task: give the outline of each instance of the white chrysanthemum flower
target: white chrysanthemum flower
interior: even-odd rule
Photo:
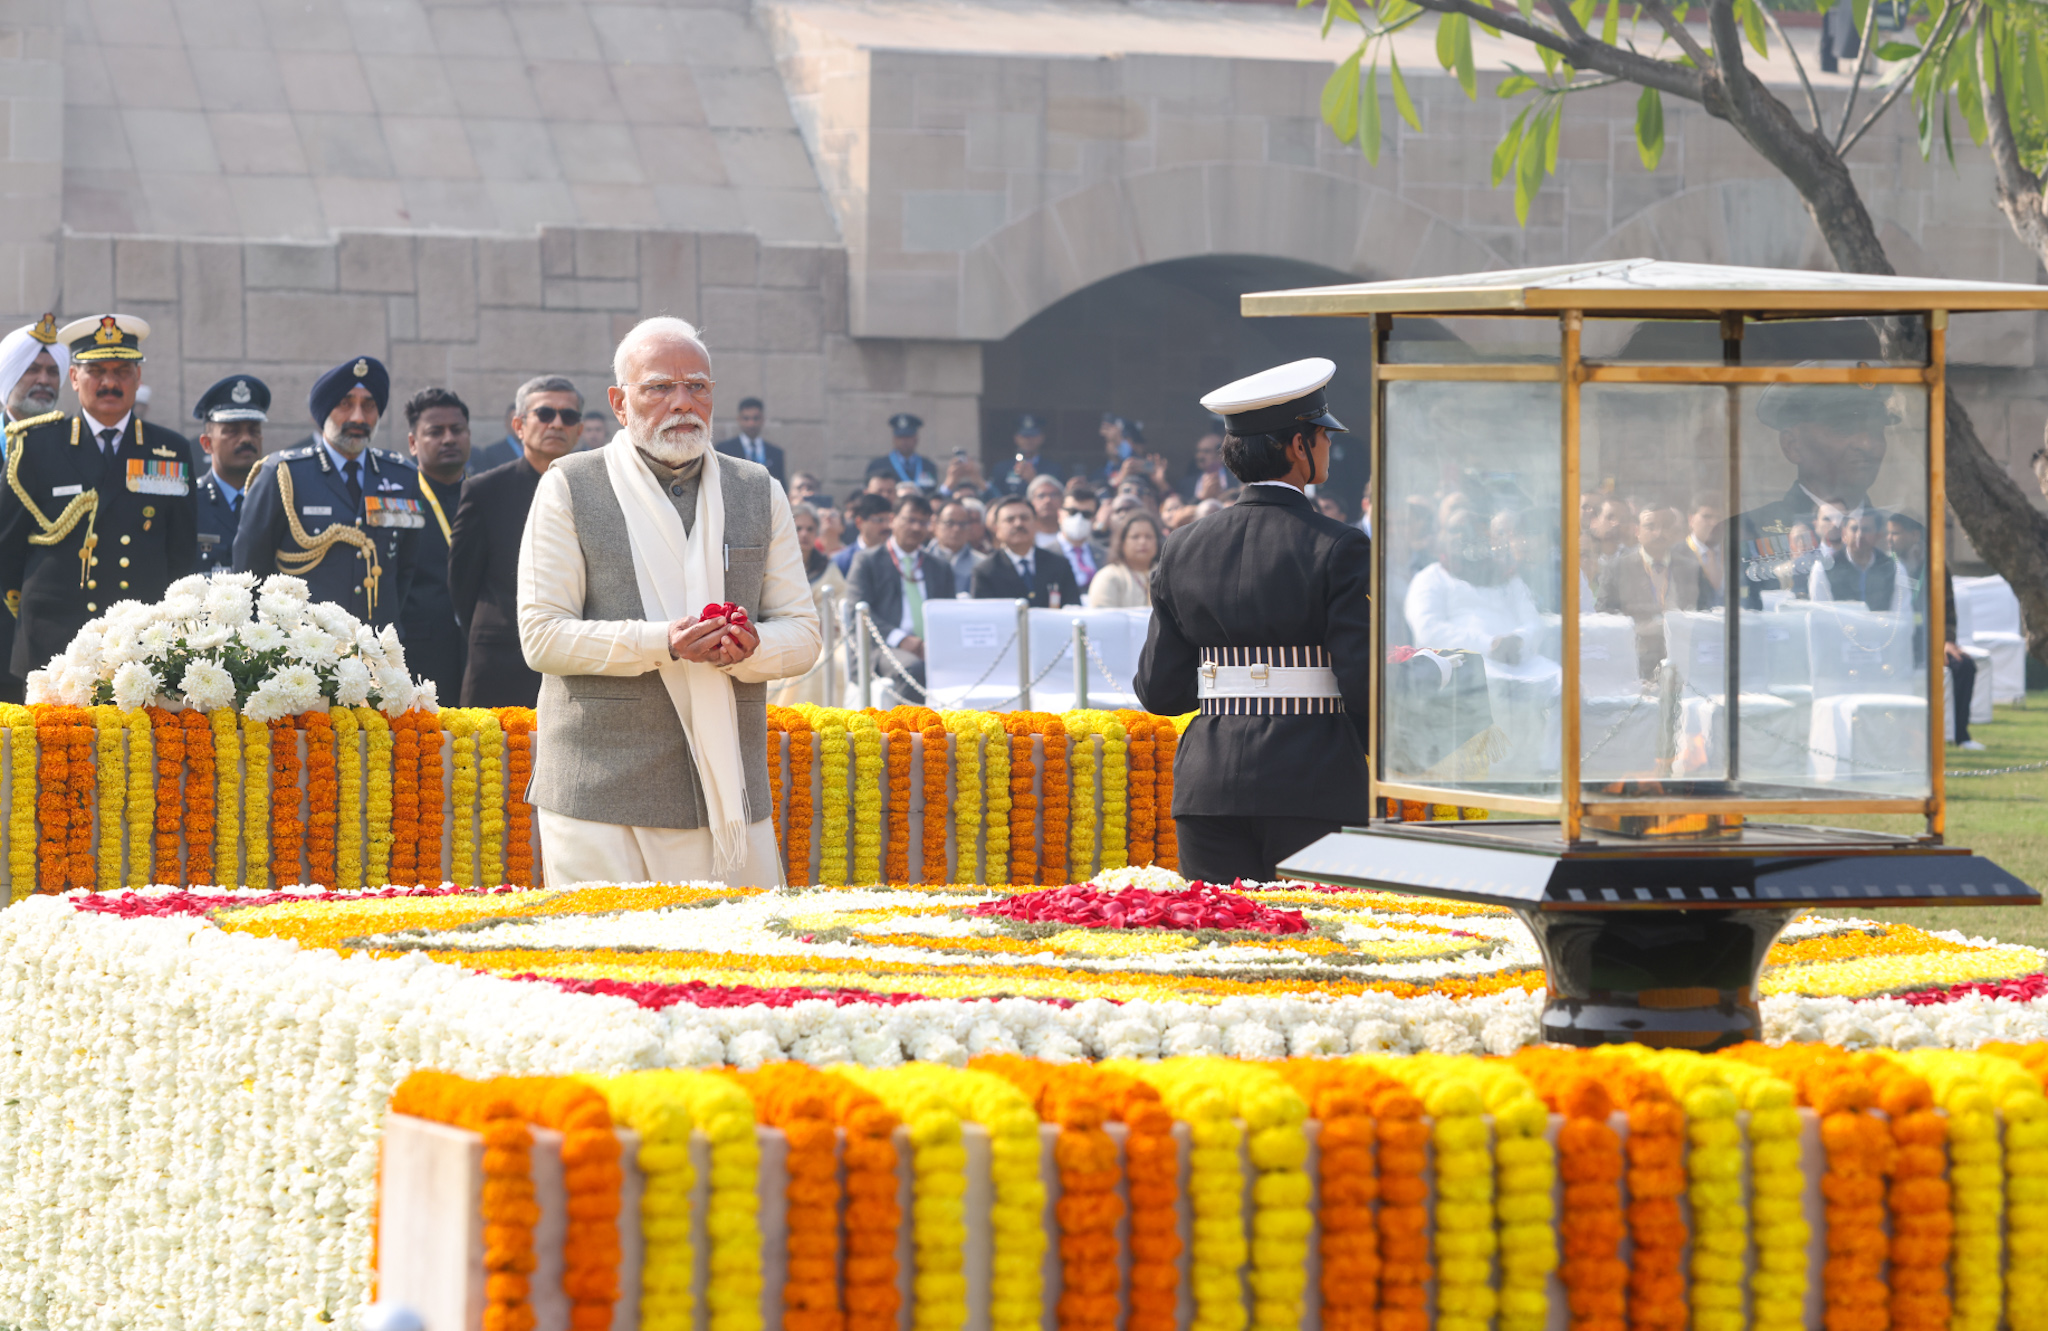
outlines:
[[[280,695],[290,714],[297,714],[316,708],[322,701],[319,678],[313,669],[303,664],[293,664],[279,671],[265,682],[265,687],[271,688]]]
[[[115,706],[127,709],[144,707],[161,691],[161,681],[156,673],[138,661],[128,661],[115,671],[112,682]]]
[[[415,688],[413,698],[413,707],[421,710],[438,711],[438,683],[430,678],[419,682]]]
[[[228,582],[218,581],[207,589],[204,599],[205,610],[214,623],[231,627],[239,627],[249,622],[254,614],[253,602],[247,590]]]
[[[138,634],[138,644],[146,657],[160,657],[170,651],[176,640],[172,631],[167,625],[160,623],[153,623],[142,628]]]
[[[222,626],[211,626],[192,631],[185,636],[185,645],[194,652],[211,652],[225,646],[234,639],[235,630]]]
[[[268,724],[293,713],[282,691],[273,686],[274,681],[266,680],[254,690],[242,708],[242,714],[247,718]]]
[[[258,600],[258,617],[260,621],[287,632],[295,630],[307,621],[307,608],[304,603],[286,599],[277,599],[266,596]]]
[[[56,676],[56,701],[64,705],[83,707],[92,705],[95,687],[100,680],[96,671],[74,663],[62,669]]]
[[[294,658],[318,667],[332,666],[340,654],[340,644],[328,633],[316,625],[308,623],[300,625],[289,634],[288,650]]]
[[[88,624],[76,634],[64,652],[69,664],[91,669],[100,663],[104,646],[104,629],[97,622]]]
[[[168,595],[158,608],[161,619],[168,621],[196,621],[205,614],[205,602],[201,595],[189,590]]]
[[[209,576],[202,574],[190,574],[175,580],[166,588],[166,599],[190,595],[194,597],[202,596],[210,581]]]
[[[373,679],[369,669],[359,658],[345,657],[337,663],[335,675],[335,702],[343,706],[359,707],[367,704]]]
[[[305,604],[310,600],[309,586],[303,578],[285,574],[272,574],[263,580],[260,587],[262,599]]]
[[[179,691],[189,706],[201,711],[212,711],[232,704],[235,693],[234,680],[218,662],[208,659],[194,660],[186,669],[178,684]]]
[[[115,602],[102,617],[109,628],[122,627],[137,629],[155,619],[156,614],[155,607],[132,599]]]
[[[103,667],[118,667],[141,659],[143,651],[137,640],[137,634],[133,627],[124,624],[111,626],[104,641],[101,660]]]
[[[236,634],[237,643],[248,652],[260,654],[284,648],[288,642],[286,634],[272,625],[259,622],[244,624]]]
[[[45,704],[55,702],[55,681],[49,669],[39,669],[30,671],[26,679],[26,701],[30,704]]]
[[[377,645],[385,664],[399,671],[406,671],[406,660],[405,651],[394,625],[387,625],[377,634]]]
[[[307,605],[307,612],[312,622],[331,635],[342,641],[354,642],[357,628],[363,627],[357,619],[339,606],[328,602],[320,602]]]
[[[215,570],[208,579],[210,585],[228,585],[233,586],[245,592],[253,592],[258,580],[256,574],[249,572],[231,572]]]
[[[381,665],[375,669],[376,692],[382,697],[381,707],[390,715],[397,715],[410,708],[417,693],[413,682],[404,670]]]

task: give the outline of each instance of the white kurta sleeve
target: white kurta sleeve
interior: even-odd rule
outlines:
[[[577,537],[567,481],[552,468],[542,476],[530,510],[520,548],[517,574],[519,635],[527,665],[543,674],[636,676],[658,668],[670,661],[667,623],[654,621],[583,619],[587,569]]]
[[[820,623],[784,488],[770,485],[771,532],[756,626],[760,639],[756,652],[745,661],[724,669],[735,681],[757,683],[800,676],[810,670],[820,654],[822,642]]]

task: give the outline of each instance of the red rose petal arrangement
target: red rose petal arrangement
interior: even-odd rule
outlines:
[[[728,602],[715,602],[704,605],[699,617],[701,621],[707,621],[717,618],[725,618],[731,625],[743,627],[749,625],[749,618],[743,606]]]
[[[1195,884],[1182,891],[1156,892],[1132,886],[1114,892],[1081,884],[1024,893],[970,907],[967,913],[1036,922],[1054,922],[1090,928],[1149,928],[1242,931],[1276,934],[1306,933],[1311,926],[1299,912],[1262,906],[1244,895],[1208,884]]]

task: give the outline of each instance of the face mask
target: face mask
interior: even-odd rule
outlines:
[[[1093,523],[1090,515],[1079,513],[1067,512],[1062,514],[1060,521],[1060,533],[1071,543],[1078,544],[1088,539],[1092,532]]]

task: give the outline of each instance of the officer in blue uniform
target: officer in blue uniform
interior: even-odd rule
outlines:
[[[235,541],[234,568],[262,576],[283,572],[306,580],[313,600],[334,603],[374,627],[395,623],[410,590],[418,535],[429,519],[416,468],[398,453],[368,446],[390,394],[388,371],[375,357],[358,356],[332,369],[315,383],[308,401],[318,437],[315,442],[266,457],[250,484]]]
[[[231,568],[240,512],[251,472],[263,456],[263,431],[271,396],[268,386],[252,375],[238,374],[220,380],[203,393],[194,407],[194,418],[202,422],[198,442],[212,465],[197,484],[198,572]]]
[[[197,560],[190,446],[176,431],[144,422],[135,409],[148,323],[128,314],[108,314],[76,320],[57,334],[71,351],[70,383],[83,409],[77,417],[54,411],[22,422],[6,458],[6,486],[0,490],[0,590],[17,621],[10,671],[22,680],[66,647],[82,626],[119,600],[158,601],[171,581],[193,571]]]
[[[923,420],[912,413],[898,413],[889,418],[893,444],[891,451],[870,461],[864,473],[866,478],[886,477],[899,483],[906,482],[914,483],[928,496],[938,488],[940,478],[932,463],[917,451]]]

